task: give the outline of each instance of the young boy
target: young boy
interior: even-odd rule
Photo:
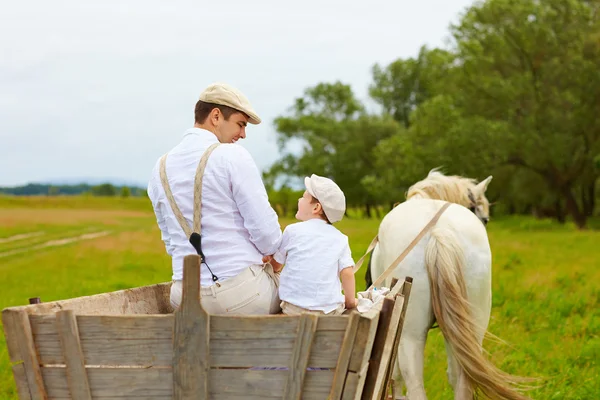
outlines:
[[[340,315],[347,309],[356,307],[357,301],[355,297],[355,280],[353,270],[354,263],[348,242],[348,238],[331,224],[342,220],[345,210],[345,197],[341,189],[331,180],[314,174],[305,178],[306,190],[298,202],[298,210],[296,216],[301,222],[291,224],[284,230],[278,250],[272,257],[268,257],[277,272],[285,264],[280,280],[279,291],[283,313],[289,315],[296,315],[306,311],[332,315]],[[340,294],[343,287],[344,295]]]

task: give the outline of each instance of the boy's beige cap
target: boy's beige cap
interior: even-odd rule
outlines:
[[[227,106],[244,113],[249,117],[249,123],[254,124],[260,124],[261,120],[254,110],[246,96],[239,90],[227,84],[221,83],[213,83],[204,90],[200,95],[199,100],[204,102],[217,104]]]
[[[336,183],[331,180],[331,179],[312,174],[311,177],[305,177],[305,185],[308,192],[320,202],[327,217],[331,223],[334,223],[340,221],[344,215],[346,207],[345,196],[343,192]]]

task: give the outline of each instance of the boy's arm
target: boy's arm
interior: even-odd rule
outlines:
[[[339,272],[345,297],[345,306],[348,310],[357,306],[358,301],[355,297],[355,278],[353,268],[354,264],[354,260],[352,259],[351,252],[348,242],[346,244],[338,263]]]
[[[345,297],[345,306],[347,309],[356,308],[358,300],[355,297],[355,279],[354,272],[352,266],[348,266],[340,272],[340,276]]]

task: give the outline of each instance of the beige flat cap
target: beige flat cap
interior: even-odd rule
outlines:
[[[229,85],[222,83],[213,83],[204,90],[200,95],[199,100],[204,102],[217,104],[227,106],[244,113],[249,117],[249,123],[254,124],[260,124],[261,120],[254,110],[246,96],[239,90]]]
[[[321,203],[324,212],[331,223],[339,222],[343,218],[346,207],[345,196],[343,192],[335,182],[328,178],[322,177],[312,173],[311,177],[305,177],[304,181],[307,191]]]

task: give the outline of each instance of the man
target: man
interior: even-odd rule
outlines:
[[[246,97],[237,89],[225,84],[216,83],[211,85],[202,92],[195,108],[195,126],[186,131],[181,142],[168,152],[161,175],[161,159],[156,163],[147,189],[167,252],[172,257],[173,279],[170,298],[174,309],[180,305],[183,274],[183,258],[190,254],[203,253],[205,262],[201,265],[201,299],[203,307],[211,314],[266,314],[279,312],[278,279],[269,264],[263,264],[262,258],[275,252],[281,237],[281,230],[276,213],[269,204],[267,194],[258,169],[247,150],[234,143],[246,137],[246,124],[259,124],[261,121]],[[214,148],[206,163],[201,186],[201,242],[190,237],[185,230],[190,234],[194,211],[194,185],[200,160],[209,147]],[[169,203],[169,190],[175,204]]]

